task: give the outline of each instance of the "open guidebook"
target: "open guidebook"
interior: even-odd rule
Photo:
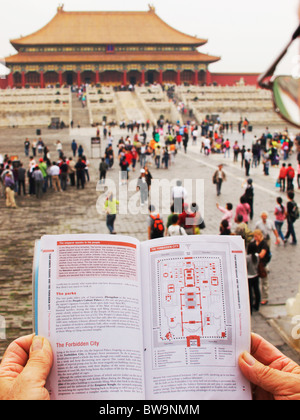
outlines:
[[[142,242],[130,237],[114,235],[64,235],[60,236],[44,236],[36,243],[33,272],[34,314],[35,333],[47,337],[51,344],[54,354],[54,364],[46,385],[53,399],[145,400],[251,399],[250,385],[240,372],[238,365],[238,354],[250,349],[250,316],[245,253],[243,239],[237,236],[185,236],[169,237]]]

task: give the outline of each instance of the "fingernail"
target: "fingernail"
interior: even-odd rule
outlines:
[[[243,355],[243,359],[246,363],[247,364],[250,366],[254,366],[254,365],[256,362],[255,358],[250,354],[248,352],[244,352]]]
[[[36,336],[33,338],[32,347],[32,351],[34,351],[41,350],[43,347],[43,339],[40,337]]]

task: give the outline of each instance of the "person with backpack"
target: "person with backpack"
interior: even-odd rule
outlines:
[[[289,191],[287,195],[288,196],[287,211],[286,215],[287,217],[287,221],[288,229],[285,237],[284,241],[286,244],[291,234],[293,240],[290,244],[295,245],[297,244],[297,240],[294,228],[294,225],[295,221],[299,219],[299,209],[297,204],[294,200],[295,195],[293,191]]]
[[[160,238],[164,236],[164,225],[162,220],[160,217],[159,213],[156,212],[155,209],[154,205],[149,205],[149,210],[148,229],[148,240],[153,239]]]
[[[295,175],[295,171],[291,164],[289,162],[286,173],[287,183],[287,191],[294,191],[294,183],[293,185]]]

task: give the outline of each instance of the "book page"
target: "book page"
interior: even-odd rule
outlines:
[[[251,399],[250,387],[238,368],[238,356],[245,350],[250,349],[250,315],[244,244],[242,238],[235,236],[230,237],[197,235],[166,238],[149,241],[141,244],[142,264],[144,337],[145,357],[146,399]]]
[[[37,247],[39,257],[38,272],[34,286],[36,311],[35,324],[36,334],[42,335],[49,339],[54,353],[54,364],[47,385],[52,399],[144,399],[144,372],[141,311],[141,292],[139,270],[139,242],[133,238],[103,235],[44,236]]]

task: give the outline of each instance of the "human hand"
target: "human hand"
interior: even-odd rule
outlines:
[[[251,355],[247,352],[242,353],[239,358],[239,365],[243,375],[253,384],[253,398],[257,400],[300,400],[300,366],[288,358],[275,347],[258,335],[252,333]]]
[[[49,394],[45,387],[46,380],[52,367],[53,359],[53,354],[50,344],[47,339],[32,334],[27,336],[21,337],[16,340],[9,345],[3,357],[0,367],[0,400],[50,400]]]

